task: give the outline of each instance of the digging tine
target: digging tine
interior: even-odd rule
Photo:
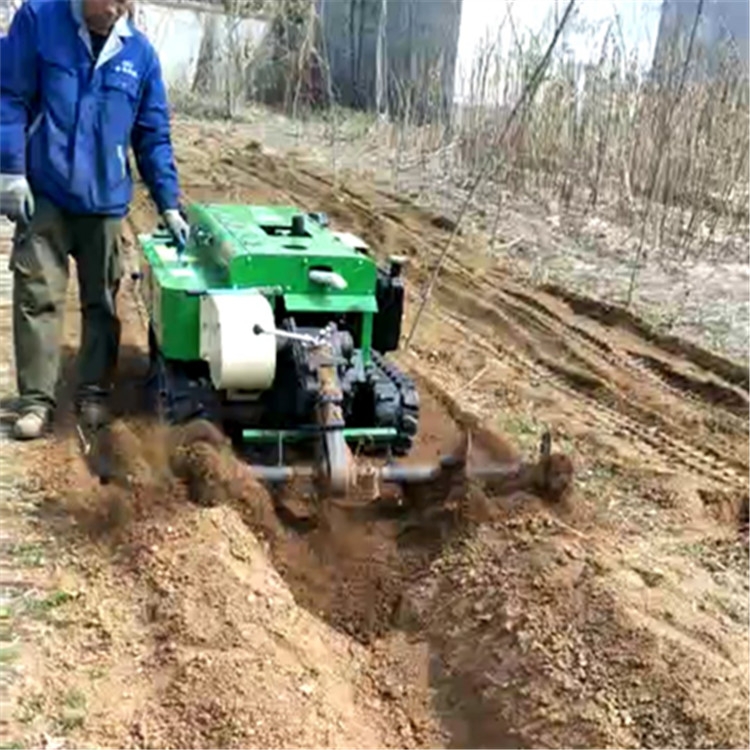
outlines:
[[[546,430],[543,434],[541,439],[540,448],[540,461],[548,461],[551,455],[551,434],[549,430]]]
[[[108,452],[109,442],[104,428],[100,428],[89,435],[80,424],[76,422],[76,429],[83,456],[88,465],[90,470],[99,480],[101,484],[107,484],[111,481],[113,473],[111,463],[111,457]]]
[[[76,423],[76,429],[79,440],[81,447],[82,452],[84,456],[89,456],[91,449],[91,443],[87,439],[80,425],[81,424]]]

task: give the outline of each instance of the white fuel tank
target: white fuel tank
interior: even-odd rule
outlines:
[[[262,330],[273,330],[275,326],[273,310],[267,299],[262,295],[253,291],[226,293],[209,293],[201,297],[200,310],[200,356],[209,364],[211,380],[217,389],[256,391],[268,389],[274,381],[276,362],[276,340],[273,335],[254,333],[253,329],[258,324]]]

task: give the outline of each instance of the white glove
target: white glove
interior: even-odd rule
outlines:
[[[15,222],[30,223],[34,210],[34,198],[26,177],[22,175],[0,174],[0,213]]]
[[[168,227],[180,246],[183,247],[187,245],[190,235],[190,229],[189,225],[182,216],[178,209],[169,209],[164,212],[163,217]]]

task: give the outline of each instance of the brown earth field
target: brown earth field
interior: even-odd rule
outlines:
[[[323,502],[317,525],[293,525],[276,511],[271,497],[226,449],[158,425],[145,410],[142,385],[148,362],[145,318],[128,271],[137,268],[136,235],[151,230],[157,216],[140,188],[126,225],[127,272],[119,298],[123,335],[112,435],[115,480],[101,486],[86,466],[71,413],[73,361],[79,334],[77,289],[70,283],[59,413],[54,434],[32,445],[2,441],[1,747],[748,747],[748,369],[678,339],[661,337],[626,311],[552,288],[534,289],[512,280],[482,247],[459,235],[409,350],[394,356],[420,386],[422,413],[414,460],[434,459],[472,434],[469,463],[536,457],[542,432],[550,430],[554,451],[567,455],[574,469],[572,490],[558,502],[538,495],[531,482],[508,493],[491,484],[455,482],[448,497],[406,512],[364,516]],[[174,137],[184,189],[190,200],[287,204],[327,212],[334,227],[362,235],[380,256],[407,256],[408,331],[422,287],[450,233],[446,220],[352,176],[337,185],[310,163],[267,155],[256,142],[224,141],[207,126],[177,124]],[[4,231],[0,275],[0,368],[5,423],[14,412],[8,231]]]

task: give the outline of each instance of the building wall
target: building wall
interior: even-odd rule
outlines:
[[[364,109],[376,109],[377,43],[382,9],[385,4],[385,32],[382,50],[385,91],[390,112],[397,115],[409,112],[419,120],[448,115],[452,101],[461,17],[462,0],[316,0],[321,21],[324,54],[328,62],[335,96],[341,104]]]
[[[213,38],[212,49],[216,51],[208,63],[212,70],[212,78],[219,82],[225,78],[229,51],[228,35],[231,31],[234,36],[233,45],[252,48],[258,45],[267,28],[267,22],[254,19],[227,18],[223,13],[202,11],[196,2],[193,7],[177,7],[173,4],[142,2],[137,3],[136,24],[148,37],[159,55],[165,80],[168,86],[191,88],[196,77],[198,62],[203,51],[202,44],[207,34]]]
[[[228,18],[222,13],[216,11],[217,2],[190,0],[183,2],[176,0],[148,2],[140,0],[135,5],[135,21],[138,28],[146,34],[159,55],[165,81],[168,86],[190,89],[194,81],[202,44],[207,28],[213,35],[217,52],[212,62],[214,78],[221,80],[225,77],[224,69],[227,64],[227,36],[231,28],[236,43],[251,48],[257,46],[264,35],[269,24],[265,21],[249,18]],[[23,0],[0,0],[0,32],[5,33],[15,11],[21,4]]]
[[[731,60],[731,64],[738,66],[747,76],[749,51],[748,40],[750,33],[750,0],[704,0],[697,26],[691,64],[688,70],[689,79],[695,80],[715,74],[722,60]],[[655,76],[662,79],[681,70],[686,57],[689,40],[699,6],[699,0],[663,0],[653,65]]]
[[[0,0],[0,34],[5,35],[15,12],[23,0]]]
[[[452,108],[461,16],[462,0],[309,0],[315,2],[321,22],[320,46],[329,66],[334,100],[346,106],[371,110],[376,108],[376,68],[378,37],[382,7],[386,9],[382,54],[384,80],[384,99],[391,114],[409,116],[418,121],[439,117],[447,119]],[[196,81],[199,60],[212,72],[205,88],[214,88],[227,77],[224,71],[228,64],[228,29],[232,28],[234,43],[250,50],[259,48],[269,28],[268,21],[252,19],[228,19],[216,10],[216,3],[193,0],[139,0],[136,4],[135,22],[145,32],[157,50],[167,86],[191,90],[198,81],[202,91],[206,77],[201,73]],[[13,9],[21,0],[0,0],[0,19],[9,22]]]

